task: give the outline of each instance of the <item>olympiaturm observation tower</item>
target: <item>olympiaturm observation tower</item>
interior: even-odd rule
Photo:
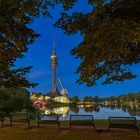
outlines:
[[[59,96],[59,93],[57,89],[56,82],[56,70],[57,62],[56,49],[56,45],[54,40],[53,45],[53,53],[51,57],[52,73],[52,91],[53,95],[58,96]]]

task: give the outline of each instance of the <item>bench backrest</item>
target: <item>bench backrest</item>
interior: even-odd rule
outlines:
[[[136,124],[136,117],[109,117],[109,123],[114,124]]]
[[[27,120],[31,118],[30,117],[28,114],[22,114],[14,113],[16,114],[11,114],[10,117],[10,119],[14,120],[27,119]]]
[[[89,120],[93,121],[94,120],[93,115],[70,115],[70,121],[84,120],[88,120],[89,122]]]
[[[40,120],[44,120],[48,121],[46,120],[50,121],[48,120],[54,121],[52,120],[57,121],[59,121],[59,116],[57,115],[40,115],[38,119]]]

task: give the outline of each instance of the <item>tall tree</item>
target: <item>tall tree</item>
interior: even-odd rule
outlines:
[[[77,69],[77,71],[80,75],[80,79],[76,82],[81,83],[85,82],[89,86],[96,85],[98,80],[102,78],[103,80],[102,84],[108,84],[112,83],[116,81],[122,81],[131,79],[136,77],[128,67],[132,65],[140,62],[140,0],[88,0],[89,7],[93,9],[88,13],[84,11],[79,12],[75,12],[70,15],[67,11],[62,13],[60,18],[55,24],[55,26],[64,30],[66,34],[70,35],[75,33],[80,32],[83,37],[83,41],[70,52],[77,58],[80,58],[81,62],[80,66]]]
[[[0,117],[4,117],[9,115],[10,113],[18,111],[23,111],[24,108],[24,111],[30,112],[34,111],[34,109],[33,105],[30,100],[28,91],[24,89],[19,89],[17,90],[12,88],[10,89],[4,88],[0,88]]]
[[[35,40],[39,35],[40,34],[35,33],[33,29],[28,25],[32,23],[33,23],[37,17],[39,17],[41,13],[45,16],[50,17],[51,17],[51,13],[50,15],[48,8],[54,8],[55,4],[60,4],[65,10],[71,8],[76,0],[71,0],[67,2],[66,2],[62,0],[27,0],[0,0],[0,86],[13,87],[27,87],[34,86],[37,84],[31,83],[27,80],[26,75],[29,71],[31,67],[23,67],[16,69],[14,69],[16,59],[24,57],[24,53],[28,51],[28,45],[33,43]]]
[[[100,101],[100,100],[98,96],[94,96],[93,99],[94,102],[97,103]]]
[[[85,96],[83,100],[85,102],[92,102],[93,101],[92,96]]]
[[[15,88],[21,87],[25,87],[34,86],[34,84],[30,83],[26,78],[26,74],[29,70],[32,67],[23,67],[16,69],[12,69],[15,65],[16,58],[21,58],[25,55],[22,54],[28,51],[27,45],[32,44],[39,35],[34,32],[28,25],[33,22],[34,18],[39,15],[40,10],[40,5],[39,1],[35,3],[33,2],[35,1],[23,1],[21,0],[17,2],[17,0],[10,0],[4,1],[6,0],[1,0],[0,3],[0,86],[13,87],[17,87]]]
[[[76,103],[80,101],[79,97],[77,96],[72,96],[74,97],[70,97],[71,104],[72,103]]]

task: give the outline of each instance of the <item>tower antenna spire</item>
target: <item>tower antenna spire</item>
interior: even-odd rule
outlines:
[[[53,55],[56,55],[56,35],[54,33],[53,42]]]

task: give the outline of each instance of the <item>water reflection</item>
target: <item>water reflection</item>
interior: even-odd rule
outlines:
[[[69,107],[67,106],[63,107],[47,108],[43,108],[43,114],[47,115],[51,116],[49,115],[55,114],[59,115],[60,120],[65,120],[63,119],[69,120],[70,113],[71,114],[91,114],[93,115],[95,119],[106,119],[110,116],[136,116],[138,120],[139,118],[140,120],[140,108],[132,107],[128,106],[130,107],[124,105],[120,105],[116,106],[117,105],[112,105],[105,107],[97,105],[91,106],[80,105],[78,106],[73,106]]]
[[[63,115],[64,118],[67,117],[68,111],[69,113],[69,107],[68,106],[66,107],[60,107],[50,108],[46,108],[43,113],[43,114],[47,115],[52,114]]]
[[[84,111],[88,113],[88,112],[92,113],[94,111],[95,112],[99,112],[100,111],[100,107],[98,106],[93,106],[87,107],[89,106],[84,106]]]
[[[80,108],[77,106],[72,106],[71,108],[70,106],[70,111],[76,113],[78,113]]]

